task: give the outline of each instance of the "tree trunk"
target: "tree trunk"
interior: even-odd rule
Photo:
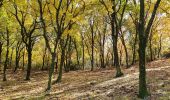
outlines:
[[[150,32],[151,27],[155,17],[156,13],[157,10],[161,1],[162,0],[157,0],[155,6],[154,4],[154,9],[152,13],[151,17],[145,30],[145,9],[144,0],[140,0],[140,13],[139,28],[138,27],[139,31],[139,73],[140,71],[139,76],[139,97],[143,99],[148,96],[148,94],[146,84],[146,72],[145,63],[146,65],[145,58],[145,54],[148,38],[148,36]]]
[[[150,61],[153,61],[153,57],[152,46],[152,33],[150,33],[149,44],[150,56]]]
[[[119,77],[123,75],[123,72],[122,74],[121,69],[119,63],[118,48],[117,47],[118,37],[119,29],[120,25],[119,27],[117,22],[116,15],[116,5],[115,0],[113,0],[113,4],[112,8],[114,12],[111,14],[111,21],[112,35],[113,46],[114,60],[114,64],[116,68],[116,76],[114,77]]]
[[[74,41],[75,49],[76,49],[77,61],[77,67],[79,67],[80,63],[79,58],[79,54],[77,46],[76,41]]]
[[[46,46],[44,51],[43,58],[43,63],[41,69],[43,72],[45,64],[45,60],[47,48]]]
[[[123,75],[123,73],[121,71],[119,63],[118,51],[117,46],[117,41],[115,37],[114,40],[113,46],[114,52],[113,50],[114,54],[114,64],[116,68],[116,72],[117,70],[116,75],[115,77],[119,77]]]
[[[71,64],[72,60],[71,62],[72,58],[71,60],[72,50],[71,52],[72,46],[72,39],[70,35],[69,37],[69,41],[68,50],[67,54],[68,52],[68,57],[67,61],[66,70],[64,71],[69,72],[70,70]],[[62,45],[63,45],[63,44],[62,43]]]
[[[54,71],[55,62],[56,54],[54,51],[53,53],[51,53],[52,58],[51,61],[51,65],[49,71],[49,75],[48,79],[49,77],[48,81],[48,85],[46,91],[47,89],[47,91],[51,89],[52,75]]]
[[[1,71],[2,61],[2,47],[3,45],[1,41],[0,44],[0,69]]]
[[[83,50],[83,62],[82,60],[83,64],[83,71],[85,68],[85,56],[84,43],[84,39],[82,44]]]
[[[91,49],[92,47],[91,58],[92,58],[91,61],[91,71],[95,70],[94,69],[94,39],[92,34],[92,44]]]
[[[139,78],[139,97],[141,97],[142,98],[147,96],[148,94],[146,84],[146,72],[145,63],[146,63],[145,60],[146,62],[145,56],[145,52],[146,48],[145,44],[145,40],[143,39],[141,40],[140,38],[139,49],[139,73],[140,71]]]
[[[22,67],[24,71],[25,65],[25,48],[23,51],[22,62],[23,66],[22,64],[23,67]]]
[[[9,51],[9,43],[7,43],[7,45],[6,58],[4,63],[3,76],[3,81],[4,81],[8,80],[6,78],[6,70],[8,65],[9,57],[8,59]]]
[[[135,63],[136,59],[136,48],[137,40],[138,36],[137,38],[138,34],[137,36],[138,32],[138,26],[136,24],[136,28],[135,39],[133,46],[133,52],[132,61],[131,65],[134,65],[136,62]]]
[[[85,68],[85,53],[84,46],[85,48],[84,43],[84,37],[82,32],[81,36],[82,42],[82,54],[83,52],[82,57],[82,61],[83,71]]]
[[[20,55],[19,51],[18,50],[17,48],[16,50],[15,62],[15,66],[14,71],[15,73],[19,67]]]
[[[27,54],[28,58],[28,64],[27,68],[26,79],[24,80],[30,80],[31,69],[32,61],[32,49],[30,45],[27,49],[28,56]]]
[[[129,63],[129,58],[127,49],[124,38],[123,34],[122,33],[121,40],[125,51],[126,61],[126,68],[129,68],[129,64],[128,61]]]
[[[10,57],[10,63],[9,65],[12,69],[12,65],[13,61],[12,62],[13,56],[13,47],[12,50]]]
[[[122,49],[119,51],[120,53],[119,57],[120,55],[119,59],[119,62],[121,66],[122,64]]]
[[[160,36],[159,45],[158,53],[158,57],[159,59],[161,55],[162,45],[162,33]]]
[[[144,7],[144,0],[140,0],[140,15],[139,26],[138,30],[139,28],[139,53],[138,51],[139,55],[139,96],[140,98],[144,98],[148,95],[146,83],[146,70],[145,66],[146,62],[145,63],[146,59],[145,59],[146,43],[145,28],[144,29],[145,25],[144,27],[145,23],[144,25],[145,22],[144,15],[145,17],[144,10],[145,12]]]
[[[58,77],[56,81],[56,83],[57,83],[61,82],[62,76],[62,72],[65,59],[65,49],[62,49],[62,51],[60,63],[59,72]]]
[[[105,64],[104,59],[105,61],[104,56],[104,44],[101,43],[101,39],[99,44],[100,46],[100,55],[99,53],[100,59],[100,64],[101,68],[105,68],[106,67]]]
[[[8,55],[9,57],[9,32],[7,28],[6,30],[7,34],[6,32],[7,36],[6,41],[7,43],[6,48],[7,46],[6,54],[6,58],[4,63],[3,76],[3,81],[6,81],[7,80],[6,75],[6,71],[8,64],[9,60]]]
[[[95,36],[94,29],[94,18],[92,16],[91,19],[89,21],[90,28],[91,34],[91,56],[90,54],[91,58],[91,71],[95,70],[94,69],[94,34]]]

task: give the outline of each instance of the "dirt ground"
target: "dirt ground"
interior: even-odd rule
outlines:
[[[138,94],[138,77],[139,75],[138,70],[138,66],[136,65],[128,69],[126,69],[122,68],[125,75],[119,78],[115,78],[115,72],[114,68],[103,69],[99,69],[92,72],[87,70],[83,71],[72,71],[68,73],[64,73],[63,76],[62,82],[58,84],[54,84],[52,87],[51,91],[49,93],[45,92],[44,92],[47,86],[48,75],[48,71],[40,71],[32,72],[31,77],[31,81],[24,81],[24,73],[26,72],[19,71],[16,73],[11,72],[13,71],[8,71],[7,76],[7,82],[4,82],[0,81],[0,100],[56,100],[138,100],[137,96]],[[158,60],[151,62],[147,64],[147,84],[150,95],[147,99],[150,100],[170,100],[170,59],[161,59],[163,60]],[[57,75],[55,72],[53,79],[56,79]],[[1,73],[0,78],[1,79],[2,79],[2,75]]]

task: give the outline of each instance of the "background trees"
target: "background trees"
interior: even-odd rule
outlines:
[[[0,68],[3,70],[4,80],[6,80],[6,72],[8,68],[16,72],[22,68],[25,69],[25,62],[27,67],[26,80],[30,80],[31,69],[36,70],[36,69],[49,70],[47,91],[51,89],[54,71],[58,72],[57,77],[54,83],[62,82],[62,76],[63,72],[68,72],[72,70],[76,70],[85,69],[93,71],[100,68],[108,68],[113,67],[116,71],[116,77],[122,76],[123,74],[121,69],[125,67],[127,68],[139,62],[140,75],[139,90],[140,97],[143,98],[147,95],[146,82],[145,75],[146,77],[145,63],[157,59],[161,59],[165,54],[169,53],[169,24],[169,7],[168,5],[169,1],[164,1],[160,2],[161,0],[154,1],[148,0],[147,1],[141,0],[140,1],[134,0],[52,0],[54,1],[46,0],[28,0],[24,1],[16,0],[11,0],[2,2],[2,0],[0,2]],[[22,62],[20,61],[22,56]]]

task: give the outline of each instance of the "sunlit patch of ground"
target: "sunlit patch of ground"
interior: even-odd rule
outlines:
[[[115,74],[115,72],[113,68],[109,68],[104,70],[102,69],[97,70],[92,72],[90,71],[73,71],[68,73],[64,73],[63,76],[62,82],[58,84],[53,85],[49,95],[45,95],[46,93],[44,92],[47,86],[48,75],[47,71],[32,72],[31,76],[31,81],[24,81],[24,72],[20,71],[18,71],[18,73],[9,72],[9,70],[7,74],[8,81],[6,82],[0,82],[0,100],[10,99],[39,100],[58,100],[56,99],[63,100],[81,100],[79,99],[88,100],[90,99],[95,100],[135,100],[137,99],[138,87],[138,66],[136,65],[128,69],[123,69],[123,72],[126,74],[122,77],[118,78],[114,78]],[[148,91],[151,93],[149,99],[154,100],[166,100],[170,99],[170,59],[165,59],[167,60],[159,60],[148,63],[147,68],[147,75]],[[54,74],[54,78],[52,79],[56,79],[57,75],[58,74]],[[2,75],[1,73],[0,78],[1,79],[2,79]]]

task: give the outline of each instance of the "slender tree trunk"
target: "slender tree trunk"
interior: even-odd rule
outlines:
[[[101,39],[99,44],[100,46],[100,55],[99,53],[100,59],[100,64],[101,68],[105,68],[106,66],[105,67],[105,63],[104,59],[105,61],[104,56],[104,44],[101,43]]]
[[[121,69],[119,63],[118,48],[117,47],[118,37],[119,29],[118,24],[116,18],[116,5],[115,0],[113,0],[113,4],[112,8],[114,12],[111,14],[111,20],[112,34],[113,46],[114,60],[114,64],[116,68],[116,77],[119,77],[123,75],[123,72],[122,74]]]
[[[137,36],[138,32],[138,28],[136,24],[136,28],[135,39],[133,46],[133,52],[132,61],[131,65],[134,65],[136,60],[136,48],[137,40],[138,36],[137,38],[138,34]]]
[[[114,39],[113,47],[114,51],[114,62],[116,69],[117,73],[116,71],[116,77],[119,77],[123,75],[123,73],[121,71],[119,63],[118,51],[117,46],[117,40]]]
[[[1,71],[2,61],[2,47],[3,45],[1,41],[0,44],[0,69]]]
[[[152,46],[152,34],[151,32],[149,40],[149,44],[150,56],[150,61],[153,61],[153,57]]]
[[[21,47],[22,46],[22,42],[20,41],[18,41],[16,46],[15,51],[16,52],[15,55],[15,65],[14,72],[16,72],[19,67],[19,63],[21,58],[21,53],[24,48],[24,47],[25,46]]]
[[[158,54],[158,58],[160,58],[162,47],[162,33],[160,36],[159,45]]]
[[[61,56],[60,65],[58,79],[57,77],[56,83],[61,82],[62,76],[63,67],[65,62],[65,50],[67,46],[68,42],[70,36],[67,36],[67,38],[65,42],[62,38],[60,42],[61,44],[61,48],[62,52],[61,50]]]
[[[107,51],[106,57],[106,61],[105,66],[110,66],[110,62],[109,64],[110,60],[109,57],[110,59],[109,55],[109,51]],[[112,59],[112,61],[113,61],[113,60]]]
[[[121,39],[125,52],[126,60],[126,68],[129,68],[129,64],[128,61],[129,63],[129,58],[127,48],[125,43],[124,36],[122,36]]]
[[[77,46],[76,41],[74,41],[75,48],[77,57],[77,67],[79,67],[80,63],[79,58],[79,54]]]
[[[94,37],[92,32],[92,42],[91,49],[92,47],[91,55],[91,59],[92,57],[91,62],[91,71],[95,70],[94,69]]]
[[[81,33],[82,45],[82,54],[83,52],[82,57],[82,63],[83,71],[85,68],[85,52],[84,47],[85,49],[84,42],[84,38],[83,33]]]
[[[52,58],[51,61],[51,65],[49,71],[49,75],[48,79],[49,77],[48,81],[48,85],[46,91],[47,89],[47,91],[51,89],[52,75],[54,71],[55,62],[56,54],[54,51],[53,53],[51,53]]]
[[[57,83],[61,82],[63,69],[65,58],[65,49],[62,49],[62,51],[60,63],[59,72],[58,77],[56,81],[56,83]]]
[[[12,64],[13,60],[12,62],[13,56],[13,47],[12,50],[10,57],[10,65],[9,63],[10,67],[12,67]]]
[[[43,58],[43,63],[41,69],[42,70],[44,70],[45,62],[45,60],[47,48],[46,46],[44,51]]]
[[[24,80],[30,80],[31,69],[32,61],[32,49],[30,45],[27,49],[28,56],[27,54],[28,58],[28,64],[27,68],[26,79]]]
[[[121,66],[122,64],[122,47],[120,50],[120,55],[119,60]]]
[[[58,52],[56,56],[56,59],[55,66],[56,64],[55,68],[57,73],[58,71]]]
[[[66,72],[69,72],[70,70],[72,59],[71,58],[72,52],[71,48],[72,50],[72,40],[71,36],[69,36],[69,40],[68,51],[68,62],[66,66]]]
[[[83,71],[85,68],[85,56],[84,43],[84,39],[82,44],[83,50],[83,62],[82,60],[83,64]]]
[[[16,72],[19,67],[20,55],[18,50],[16,49],[15,64],[14,72]]]
[[[6,43],[7,42],[6,48],[7,46],[6,54],[6,58],[4,63],[3,76],[3,81],[6,81],[7,80],[6,75],[6,71],[8,64],[9,60],[8,55],[9,57],[9,32],[7,28],[6,30],[7,34],[6,32],[7,36],[6,41],[7,39]]]
[[[95,70],[94,69],[94,27],[93,22],[90,23],[91,31],[91,37],[92,35],[91,44],[92,42],[91,47],[91,71]]]
[[[25,49],[23,51],[22,62],[23,66],[22,64],[23,67],[21,68],[25,69]]]
[[[9,45],[7,45],[6,58],[4,63],[3,76],[3,81],[4,81],[8,80],[6,78],[6,70],[8,65],[9,57],[8,59],[9,51]],[[8,42],[7,44],[9,44]]]

